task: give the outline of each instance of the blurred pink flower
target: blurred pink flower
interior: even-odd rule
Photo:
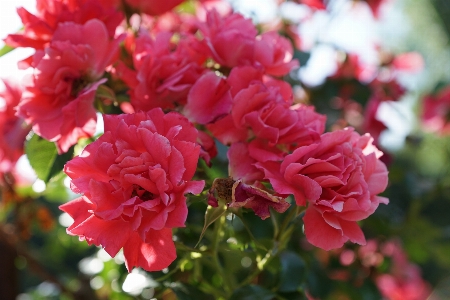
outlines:
[[[428,298],[431,293],[430,285],[422,279],[420,268],[409,261],[406,254],[398,241],[394,240],[395,241],[389,241],[381,246],[382,253],[392,259],[392,261],[389,273],[379,275],[376,279],[376,284],[383,296],[389,300],[424,300]]]
[[[392,62],[392,66],[395,70],[405,72],[410,72],[412,73],[422,71],[425,65],[424,59],[423,58],[421,54],[416,52],[405,52],[407,53],[402,53],[394,57]]]
[[[30,132],[30,127],[26,125],[23,119],[16,116],[15,108],[18,104],[22,95],[22,87],[10,80],[2,80],[4,85],[4,89],[0,91],[0,174],[13,171],[14,166],[18,159],[24,152],[24,144],[26,135]]]
[[[168,266],[176,257],[175,247],[172,238],[172,228],[185,226],[185,221],[188,213],[185,193],[200,193],[204,186],[204,181],[192,181],[198,161],[200,148],[196,143],[197,131],[187,119],[178,113],[172,112],[165,115],[161,109],[154,109],[146,113],[126,114],[117,116],[111,115],[104,115],[105,132],[99,139],[87,146],[80,156],[75,158],[66,164],[64,171],[72,179],[71,190],[84,195],[59,207],[74,218],[74,222],[67,230],[69,234],[78,236],[90,244],[100,245],[113,257],[123,247],[127,267],[130,272],[134,266],[150,271],[160,270]]]
[[[299,62],[295,59],[293,61],[293,50],[292,43],[287,39],[279,35],[277,32],[272,31],[270,32],[266,32],[256,38],[255,47],[255,61],[263,66],[266,74],[277,76],[282,76],[287,74],[294,68],[299,66]]]
[[[304,4],[312,8],[316,9],[325,10],[326,8],[326,7],[323,0],[297,0],[298,3]]]
[[[445,135],[450,134],[450,85],[441,90],[435,95],[429,95],[425,96],[423,102],[422,117],[422,121],[425,128],[430,131]]]

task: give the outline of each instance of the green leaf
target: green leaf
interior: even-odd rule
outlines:
[[[284,292],[291,292],[298,291],[305,278],[305,264],[301,257],[296,254],[289,251],[285,251],[280,254],[281,270],[279,291]]]
[[[260,286],[254,285],[249,285],[238,289],[234,291],[230,299],[237,300],[251,300],[255,299],[262,300],[271,300],[275,298],[276,296],[273,292],[264,288]]]
[[[96,93],[96,98],[112,100],[110,101],[116,101],[116,96],[113,90],[105,85],[100,85],[97,90]]]
[[[194,1],[184,1],[184,2],[177,6],[176,9],[177,12],[181,12],[190,14],[194,14],[196,11],[196,7]]]
[[[60,155],[58,155],[57,150],[55,144],[44,139],[35,134],[34,134],[31,139],[27,142],[25,147],[25,151],[29,160],[30,164],[36,173],[39,179],[40,179],[47,183],[55,176],[62,171],[65,163],[73,157],[73,152],[74,147],[71,147],[68,152]]]
[[[7,45],[4,45],[0,50],[0,57],[1,57],[14,50],[15,48],[12,47]]]
[[[46,186],[45,194],[44,194],[46,199],[50,202],[62,203],[68,200],[68,194],[66,189],[64,185],[64,180],[66,177],[64,173],[60,171],[57,175],[52,178],[52,179]]]
[[[203,228],[198,241],[195,247],[199,244],[203,237],[205,233],[207,228],[218,219],[227,211],[227,207],[226,205],[219,202],[219,206],[217,207],[208,206],[208,207],[205,214],[205,220]]]

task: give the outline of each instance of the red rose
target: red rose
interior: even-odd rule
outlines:
[[[172,9],[184,1],[182,0],[167,0],[163,1],[157,0],[126,0],[127,3],[131,6],[138,9],[144,13],[150,15],[160,15]]]
[[[80,0],[76,1],[60,0],[37,0],[36,7],[37,12],[35,16],[22,7],[18,8],[17,12],[20,17],[24,27],[23,33],[11,34],[6,37],[5,43],[14,47],[31,47],[37,49],[44,49],[51,41],[54,33],[57,29],[60,23],[69,22],[73,22],[79,24],[83,24],[92,19],[96,19],[100,20],[105,24],[109,36],[113,37],[117,27],[123,19],[123,14],[117,9],[119,0]]]
[[[61,23],[55,32],[51,44],[43,50],[38,50],[34,56],[34,73],[28,78],[25,91],[18,107],[18,115],[24,118],[29,123],[33,125],[34,132],[48,140],[56,142],[59,154],[65,152],[76,143],[80,137],[89,137],[94,134],[96,123],[96,112],[93,106],[96,88],[106,80],[101,78],[105,69],[112,61],[118,49],[119,38],[110,42],[105,25],[98,20],[94,19],[83,25],[72,23]]]
[[[90,244],[101,245],[111,256],[115,256],[122,246],[129,272],[135,265],[149,271],[160,270],[168,266],[176,257],[175,247],[172,240],[172,227],[184,227],[187,214],[185,193],[200,193],[204,185],[204,181],[191,181],[196,169],[200,148],[196,143],[197,131],[186,118],[175,112],[164,115],[161,109],[154,109],[148,112],[115,116],[104,115],[105,133],[99,139],[87,146],[81,155],[67,163],[64,170],[72,180],[71,187],[74,192],[83,194],[83,196],[59,207],[74,218],[74,222],[67,230],[69,234],[80,236]]]
[[[281,164],[277,162],[260,162],[255,165],[264,170],[266,176],[270,181],[275,191],[281,194],[293,194],[297,205],[304,206],[309,202],[308,208],[304,217],[305,233],[309,242],[318,247],[328,250],[341,247],[348,240],[360,244],[365,244],[365,238],[357,222],[366,218],[374,212],[380,203],[388,204],[388,199],[376,195],[385,190],[388,180],[386,166],[378,159],[382,154],[377,148],[372,145],[372,138],[368,135],[361,136],[348,127],[347,129],[323,134],[320,142],[306,146],[299,147],[291,154],[286,156]]]
[[[15,106],[19,103],[22,93],[22,88],[18,85],[11,81],[3,80],[4,88],[0,92],[0,174],[12,171],[13,167],[24,151],[24,144],[26,136],[30,132],[30,127],[25,124],[23,119],[20,118],[15,115]]]

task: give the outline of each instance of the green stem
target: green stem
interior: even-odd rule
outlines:
[[[257,268],[243,280],[239,286],[240,287],[250,284],[264,269],[266,265],[270,263],[277,255],[283,251],[292,235],[295,224],[295,220],[302,215],[305,208],[304,207],[296,206],[289,211],[288,215],[284,218],[282,223],[278,230],[274,231],[274,242],[273,246],[259,262],[257,262]]]
[[[162,276],[155,279],[154,280],[158,282],[162,282],[178,271],[180,268],[180,264],[178,264],[175,268],[171,270],[167,273]]]
[[[277,252],[274,248],[276,246],[266,253],[265,257],[260,260],[257,264],[257,268],[249,275],[239,284],[239,288],[247,285],[251,283],[263,270],[266,265],[274,258],[275,258],[278,253]]]
[[[192,253],[198,253],[203,254],[201,253],[205,253],[208,251],[204,251],[197,249],[199,248],[193,248],[186,245],[182,243],[178,242],[174,242],[175,245],[177,250],[184,251]]]
[[[253,235],[248,225],[241,212],[239,211],[234,212],[234,214],[240,219],[250,238],[254,243],[256,247],[265,251],[269,251],[268,250],[264,245],[261,245]]]
[[[283,220],[282,224],[278,232],[275,236],[275,241],[279,241],[282,236],[283,236],[283,232],[286,230],[289,225],[305,208],[300,206],[296,206],[292,208],[291,209],[288,214]]]
[[[220,263],[218,250],[219,248],[219,244],[222,237],[221,238],[221,234],[223,231],[223,226],[225,223],[226,217],[224,213],[214,224],[213,239],[213,241],[211,249],[213,261],[216,268],[219,274],[223,280],[224,285],[224,289],[227,294],[231,294],[232,290],[230,282],[228,276],[227,276],[221,263]]]

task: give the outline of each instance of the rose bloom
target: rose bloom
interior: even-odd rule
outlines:
[[[441,90],[435,95],[428,95],[423,99],[422,120],[423,124],[426,129],[433,132],[436,132],[442,135],[448,135],[450,132],[450,85]]]
[[[105,25],[110,37],[114,36],[116,28],[123,19],[123,14],[117,9],[119,4],[119,0],[36,0],[36,15],[32,14],[22,7],[18,8],[17,11],[21,19],[24,26],[23,32],[15,34],[9,34],[5,40],[5,43],[13,47],[31,47],[37,49],[42,49],[50,43],[54,33],[57,29],[60,23],[69,22],[73,22],[79,24],[83,24],[92,19],[100,19]]]
[[[217,75],[213,72],[209,71],[199,78],[194,84],[190,90],[187,98],[187,102],[183,109],[183,114],[188,117],[191,121],[201,124],[207,124],[224,115],[228,114],[231,109],[232,101],[230,92],[230,88],[225,79]]]
[[[197,131],[187,119],[178,113],[172,112],[165,115],[161,109],[157,108],[145,113],[141,112],[116,116],[104,115],[105,132],[99,139],[88,145],[82,153],[66,164],[64,171],[72,179],[71,190],[84,195],[61,206],[60,209],[72,216],[74,223],[66,230],[69,234],[76,235],[90,244],[101,245],[107,253],[114,257],[122,247],[126,264],[129,271],[135,266],[150,271],[160,270],[168,266],[177,256],[172,238],[172,228],[185,226],[185,221],[187,216],[186,193],[201,193],[205,182],[191,180],[195,172],[199,156],[200,146],[196,144]]]
[[[207,56],[197,55],[200,51],[196,52],[197,46],[201,47],[198,40],[184,37],[176,45],[170,41],[174,34],[167,32],[160,32],[154,38],[145,32],[141,32],[140,36],[136,40],[136,49],[133,54],[133,61],[136,72],[135,76],[136,81],[131,87],[131,103],[135,109],[148,110],[156,107],[169,108],[173,108],[179,105],[184,105],[188,94],[192,86],[199,78],[206,69],[202,66]]]
[[[275,76],[282,76],[287,74],[294,68],[299,66],[298,60],[293,60],[293,49],[292,44],[288,39],[281,36],[276,32],[273,31],[264,33],[256,38],[255,47],[255,60],[264,67],[266,73]]]
[[[392,300],[427,300],[431,293],[431,288],[429,283],[422,278],[420,267],[410,262],[406,254],[398,240],[390,240],[383,244],[381,250],[387,256],[391,258],[391,264],[389,269],[389,273],[381,274],[376,277],[375,282],[382,295],[387,299]]]
[[[126,0],[126,3],[134,8],[135,8],[146,14],[151,15],[160,15],[174,8],[178,5],[184,1],[185,0],[168,0],[164,1],[154,0]]]
[[[238,13],[234,13],[224,17],[219,14],[215,9],[207,13],[206,22],[198,25],[210,50],[212,58],[218,63],[223,66],[229,67],[233,67],[241,65],[252,65],[254,60],[254,53],[255,39],[257,34],[257,30],[251,19],[247,19]]]
[[[24,118],[28,123],[33,125],[34,132],[48,140],[56,142],[59,153],[64,153],[82,137],[89,137],[94,134],[96,125],[96,113],[93,104],[97,87],[106,80],[101,78],[106,67],[111,64],[117,52],[120,39],[110,41],[105,25],[97,19],[89,21],[83,25],[68,22],[60,24],[53,37],[51,44],[43,50],[38,50],[33,58],[34,73],[25,79],[25,90],[21,101],[18,107],[18,115]]]
[[[234,97],[230,114],[207,127],[223,144],[228,144],[249,139],[255,137],[267,140],[271,145],[284,144],[294,147],[310,143],[319,140],[320,136],[324,129],[325,117],[315,112],[313,107],[302,105],[297,105],[291,106],[292,100],[292,93],[288,96],[284,93],[281,86],[271,84],[271,83],[254,82],[248,87],[238,92]]]
[[[8,80],[3,80],[4,88],[0,92],[0,174],[13,171],[14,165],[23,153],[25,139],[31,128],[25,124],[24,120],[15,115],[15,108],[21,99],[22,89],[19,85],[12,81]]]
[[[326,250],[342,247],[345,242],[349,240],[362,245],[365,244],[365,238],[357,222],[366,218],[374,212],[380,203],[388,204],[388,199],[376,195],[385,190],[388,180],[386,166],[378,159],[382,154],[372,143],[372,138],[368,135],[361,136],[351,128],[323,134],[319,143],[299,147],[291,154],[286,156],[282,162],[261,162],[254,165],[265,171],[265,177],[269,179],[275,191],[283,195],[293,194],[297,205],[304,206],[309,202],[304,218],[305,234],[307,239],[311,244]]]

